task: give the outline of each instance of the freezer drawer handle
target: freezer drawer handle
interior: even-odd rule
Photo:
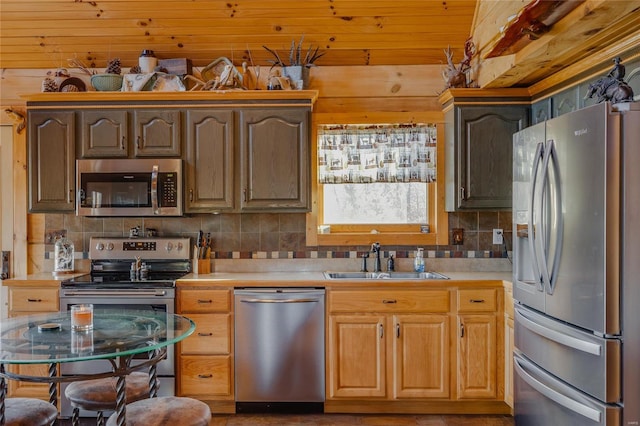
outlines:
[[[596,422],[600,423],[601,419],[601,414],[599,411],[578,402],[550,388],[537,380],[526,372],[521,364],[521,362],[518,358],[514,358],[514,367],[518,374],[524,381],[541,394],[562,406],[578,414],[588,418]]]
[[[520,311],[516,311],[516,321],[520,323],[529,330],[537,334],[547,338],[555,342],[574,349],[594,355],[600,356],[602,348],[600,345],[582,340],[539,325],[530,319],[526,317],[526,315]]]
[[[314,299],[309,298],[305,299],[241,299],[241,302],[246,303],[315,303],[319,302],[319,299]]]

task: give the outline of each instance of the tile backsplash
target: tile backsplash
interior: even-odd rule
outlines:
[[[329,258],[341,258],[357,256],[357,252],[368,251],[369,247],[357,246],[315,247],[306,245],[306,218],[304,213],[247,213],[243,214],[219,214],[215,215],[201,214],[182,217],[148,218],[108,218],[80,217],[73,214],[44,214],[44,229],[45,259],[53,249],[53,235],[62,231],[74,242],[77,257],[86,258],[89,250],[89,239],[93,236],[127,237],[130,229],[136,226],[143,230],[150,228],[157,230],[159,236],[178,236],[196,238],[199,230],[211,233],[213,249],[216,258]],[[501,246],[492,244],[492,229],[503,228],[508,251],[511,251],[511,211],[499,212],[469,212],[449,214],[449,242],[452,242],[452,228],[464,229],[464,242],[460,245],[425,246],[425,252],[430,257],[507,257]],[[411,257],[415,246],[384,246],[384,251],[394,251],[397,257]]]

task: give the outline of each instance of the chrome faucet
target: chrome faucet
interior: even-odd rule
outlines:
[[[374,268],[373,272],[380,272],[382,271],[381,266],[381,261],[380,252],[381,248],[379,242],[376,242],[372,244],[371,249],[371,253],[372,251],[375,255]]]

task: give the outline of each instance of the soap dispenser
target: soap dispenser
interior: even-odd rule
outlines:
[[[425,271],[425,264],[423,254],[423,248],[418,248],[415,254],[414,263],[414,271],[419,273]]]

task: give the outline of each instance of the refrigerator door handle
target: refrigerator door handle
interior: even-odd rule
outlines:
[[[537,183],[538,171],[540,167],[540,161],[543,155],[543,148],[544,144],[541,142],[537,144],[534,160],[531,172],[531,180],[530,197],[528,217],[529,217],[528,224],[528,237],[532,258],[532,265],[536,283],[536,287],[538,291],[543,291],[543,285],[536,248],[536,240],[539,235],[535,233],[534,213],[536,210],[535,196]]]
[[[537,380],[526,372],[522,365],[523,361],[517,357],[514,357],[514,368],[516,372],[524,381],[541,394],[562,406],[582,416],[590,419],[595,422],[600,423],[601,421],[601,412],[572,399],[554,390]]]
[[[547,289],[547,293],[553,295],[557,281],[558,271],[560,263],[560,258],[562,250],[563,232],[563,226],[564,224],[562,212],[562,190],[559,162],[557,156],[557,152],[554,140],[548,141],[548,149],[549,153],[548,157],[553,168],[553,176],[555,180],[553,187],[555,191],[555,199],[553,217],[553,223],[551,231],[555,234],[555,245],[553,253],[553,258],[551,266],[551,271],[547,281],[548,285]],[[548,176],[548,168],[547,173]]]
[[[554,342],[570,348],[597,356],[601,356],[603,349],[601,345],[579,339],[565,334],[538,324],[534,320],[530,318],[523,312],[519,310],[515,310],[516,322],[517,322],[534,333],[544,337]]]

